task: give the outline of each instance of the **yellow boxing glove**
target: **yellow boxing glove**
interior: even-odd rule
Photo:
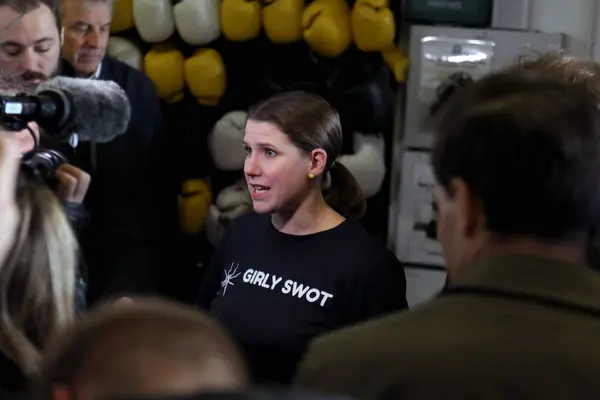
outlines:
[[[282,44],[286,44],[296,42],[302,39],[302,14],[304,7],[304,0],[265,0],[264,7],[262,11],[263,26],[266,35],[273,43]]]
[[[178,197],[179,219],[179,224],[182,231],[187,234],[194,235],[201,232],[204,226],[210,206],[213,202],[211,189],[208,184],[202,179],[191,179],[183,182],[180,194]]]
[[[205,106],[213,106],[217,105],[225,93],[227,84],[225,66],[221,56],[215,49],[198,49],[193,56],[186,60],[184,66],[185,76],[185,80],[190,91],[197,99],[198,103]]]
[[[399,48],[393,45],[383,50],[381,53],[385,62],[393,73],[395,79],[397,83],[405,82],[407,78],[407,73],[409,66],[409,58],[407,54]]]
[[[235,42],[241,42],[253,39],[259,35],[261,27],[261,8],[259,0],[222,0],[220,11],[220,20],[222,33],[227,40]]]
[[[184,55],[176,48],[168,44],[160,44],[153,47],[144,57],[144,66],[146,75],[153,81],[159,98],[169,103],[175,103],[183,100],[185,87],[184,76]]]
[[[130,29],[134,27],[133,8],[133,0],[115,0],[113,12],[113,17],[111,22],[110,31],[112,33],[116,33],[125,31]]]
[[[315,0],[304,9],[302,20],[303,38],[316,53],[324,57],[336,57],[340,55],[350,46],[352,39],[350,17],[350,9],[346,0]]]
[[[354,41],[358,49],[365,52],[370,52],[381,51],[389,46],[394,44],[395,33],[396,29],[394,16],[392,12],[389,8],[388,0],[358,0],[355,4],[352,10],[351,17],[352,30]]]

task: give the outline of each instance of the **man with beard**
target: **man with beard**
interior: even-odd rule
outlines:
[[[72,163],[90,174],[93,182],[85,201],[91,217],[89,226],[80,237],[84,260],[88,267],[89,285],[88,299],[92,302],[107,296],[124,296],[128,293],[154,293],[156,281],[155,257],[152,251],[152,239],[149,227],[143,225],[148,223],[150,213],[149,198],[146,188],[147,173],[146,152],[151,134],[138,134],[130,130],[124,135],[108,144],[79,143],[75,146],[65,143],[51,143],[45,137],[41,137],[42,147],[51,147],[65,155]],[[0,68],[11,76],[19,77],[25,85],[35,85],[56,75],[59,70],[64,29],[61,27],[60,0],[0,0]],[[27,131],[18,134],[20,147],[25,150],[33,146],[33,139]],[[81,31],[86,35],[91,31],[93,36],[98,34],[96,27],[80,26]],[[159,110],[146,110],[149,115],[159,114]],[[100,28],[108,30],[104,25]]]
[[[44,14],[49,13],[51,17],[59,9],[52,9],[47,5],[33,9],[32,12],[26,14],[13,7],[11,0],[0,0],[0,68],[4,83],[0,89],[4,91],[15,90],[19,87],[29,88],[56,74],[58,64],[57,60],[60,50],[60,43],[62,35],[55,23],[48,26],[51,20],[44,18]],[[90,176],[80,169],[70,165],[63,165],[57,173],[59,184],[56,192],[64,202],[81,204],[85,196],[90,182]],[[15,133],[17,144],[21,154],[33,150],[35,143],[34,134],[39,140],[40,136],[39,127],[34,123],[30,123],[28,129]],[[27,7],[28,1],[14,0],[14,4],[22,4]]]

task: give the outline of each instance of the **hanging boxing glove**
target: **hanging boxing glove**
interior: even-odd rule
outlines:
[[[214,106],[218,104],[225,93],[227,84],[225,66],[222,58],[216,50],[212,49],[198,49],[193,56],[187,59],[184,66],[185,76],[185,81],[191,93],[196,97],[199,104],[206,106]]]
[[[140,71],[143,70],[143,56],[140,50],[130,41],[121,37],[111,37],[108,42],[107,49],[107,54],[112,57]]]
[[[243,146],[243,139],[245,132],[245,126],[247,118],[247,112],[243,111],[231,111],[223,116],[214,126],[208,138],[208,143],[214,164],[219,170],[226,171],[235,171],[243,169],[244,164],[246,157],[246,152]]]
[[[218,195],[215,203],[219,210],[227,215],[234,216],[239,216],[238,212],[240,207],[248,209],[252,207],[252,200],[245,179],[240,179],[238,182],[222,190]]]
[[[381,189],[386,172],[385,158],[384,154],[385,150],[385,142],[382,134],[363,134],[359,132],[354,132],[354,154],[340,156],[337,161],[346,167],[353,175],[361,188],[365,198],[370,198],[378,194]]]
[[[255,38],[259,35],[261,28],[261,6],[259,0],[222,0],[220,12],[220,20],[222,32],[226,39],[233,42],[241,42],[250,40]]]
[[[252,202],[251,197],[248,191],[245,179],[241,179],[237,183],[222,190],[217,197],[215,204],[210,207],[206,223],[206,234],[209,241],[212,245],[216,247],[220,241],[228,225],[236,218],[252,210]]]
[[[266,35],[273,43],[282,44],[286,44],[296,42],[302,39],[302,14],[304,7],[304,0],[265,0],[264,6],[262,12],[263,27]]]
[[[134,27],[133,6],[133,0],[115,0],[113,8],[113,17],[111,22],[110,31],[112,33],[117,33],[125,31],[130,29]]]
[[[159,98],[168,103],[176,103],[182,100],[184,96],[185,85],[184,76],[184,57],[182,53],[172,45],[166,44],[161,44],[153,47],[146,55],[144,59],[144,67],[146,75],[153,81]]]
[[[336,57],[340,55],[350,46],[352,38],[350,18],[350,9],[346,0],[315,0],[304,9],[302,20],[303,38],[312,49],[318,54],[324,57]]]
[[[226,224],[222,223],[221,213],[217,207],[213,204],[209,208],[207,216],[204,227],[204,231],[209,242],[213,247],[217,248],[224,234],[226,229]]]
[[[180,194],[178,197],[179,215],[179,222],[181,230],[185,233],[191,235],[195,235],[201,232],[204,226],[209,209],[212,203],[212,194],[209,186],[203,179],[191,179],[183,182]]]
[[[383,63],[378,54],[359,53],[374,58],[370,63],[365,61],[356,68],[349,66],[342,66],[336,70],[328,81],[328,87],[334,93],[338,94],[339,102],[338,108],[346,122],[350,126],[352,131],[380,133],[387,132],[392,128],[394,111],[397,98],[389,71]]]
[[[174,17],[177,31],[182,39],[188,44],[194,46],[199,46],[209,44],[218,38],[221,34],[221,29],[219,19],[219,14],[220,0],[184,0],[174,6]]]
[[[384,49],[381,54],[385,62],[391,71],[394,77],[395,81],[399,83],[406,82],[408,69],[409,65],[409,59],[407,54],[399,48],[393,45]]]
[[[388,0],[357,0],[353,7],[351,15],[351,19],[353,38],[356,46],[360,51],[369,52],[380,51],[394,44],[394,41],[396,29],[394,16],[392,12],[389,8]]]
[[[159,43],[167,40],[174,34],[175,30],[173,11],[171,0],[133,0],[133,14],[135,26],[140,37],[147,43]]]

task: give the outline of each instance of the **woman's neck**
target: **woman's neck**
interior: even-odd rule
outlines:
[[[283,233],[293,235],[307,235],[331,229],[345,221],[343,217],[330,207],[326,203],[321,193],[306,199],[302,204],[293,211],[273,213],[271,217],[272,223],[276,229]]]

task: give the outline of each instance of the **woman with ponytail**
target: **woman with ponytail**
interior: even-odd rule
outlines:
[[[245,350],[254,382],[261,384],[286,384],[290,382],[300,359],[310,340],[326,332],[406,308],[406,285],[403,267],[391,252],[363,228],[359,221],[366,208],[364,197],[354,177],[343,165],[337,162],[342,146],[342,130],[338,112],[320,96],[303,92],[285,92],[270,98],[252,108],[249,112],[243,144],[247,153],[244,172],[253,203],[254,212],[236,219],[226,233],[208,270],[200,291],[197,305],[207,309],[227,327]]]

